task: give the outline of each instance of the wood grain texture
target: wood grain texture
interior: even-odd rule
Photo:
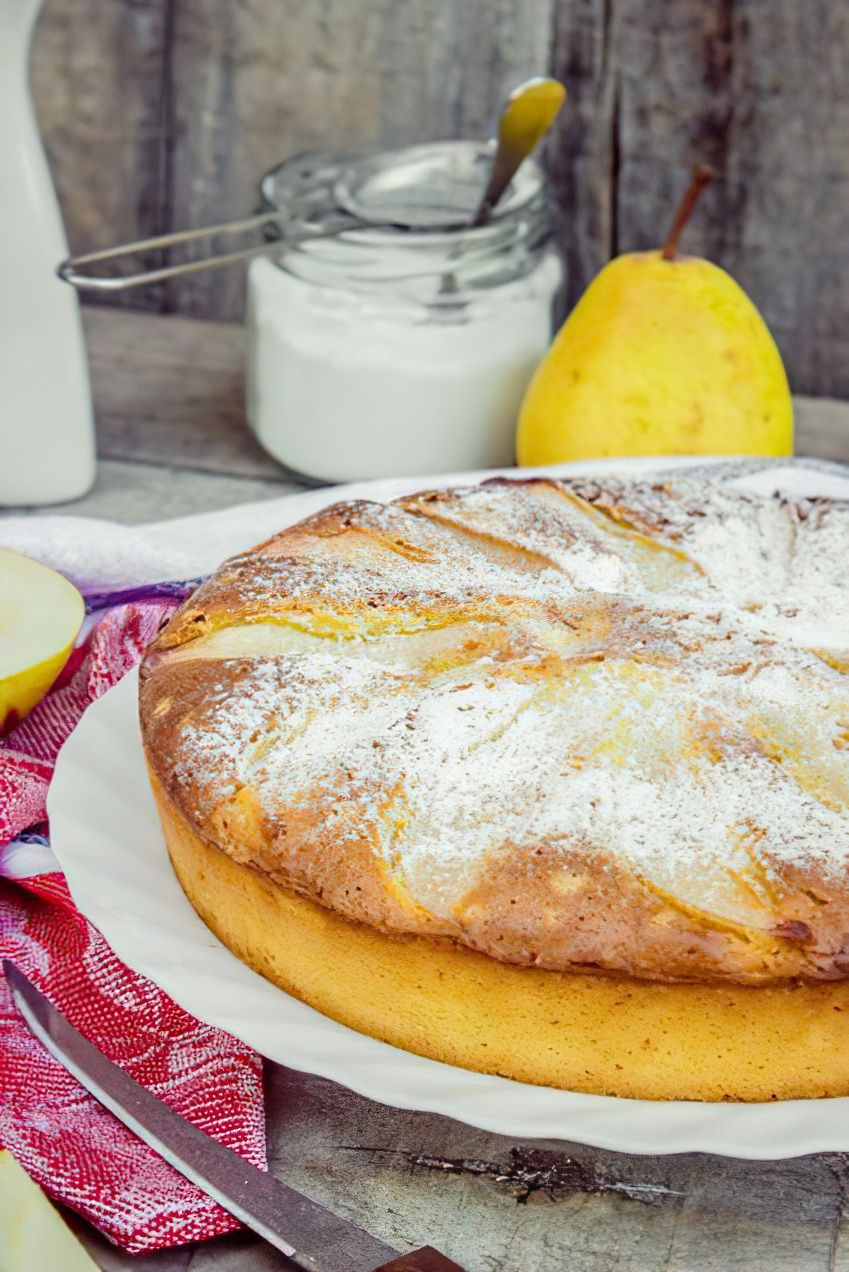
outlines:
[[[303,149],[358,142],[393,145],[437,137],[487,134],[501,94],[521,78],[548,66],[569,85],[570,99],[547,152],[561,214],[560,240],[567,263],[571,302],[612,252],[655,246],[663,234],[693,158],[707,158],[722,174],[694,218],[685,243],[729,268],[761,307],[780,344],[796,391],[849,398],[849,101],[849,6],[835,0],[547,0],[236,0],[47,0],[33,62],[36,97],[73,245],[78,250],[150,233],[214,221],[253,210],[258,176],[283,157]],[[204,317],[238,318],[242,311],[243,270],[236,267],[113,298],[132,307],[164,308]]]
[[[84,307],[83,314],[92,373],[98,433],[98,454],[103,458],[191,468],[241,478],[281,479],[283,468],[261,449],[246,425],[244,399],[244,334],[241,325],[134,313],[117,314],[103,307]]]
[[[286,471],[261,449],[246,426],[244,403],[244,334],[240,325],[173,316],[121,313],[98,307],[85,307],[83,312],[90,356],[98,432],[98,450],[103,459],[220,474],[229,478],[292,481]],[[796,399],[796,453],[849,463],[849,404],[803,396]]]
[[[716,166],[720,179],[705,195],[685,239],[685,250],[705,254],[731,271],[760,308],[781,347],[794,391],[849,397],[849,221],[845,214],[849,193],[849,10],[843,3],[798,4],[784,0],[672,0],[648,5],[640,0],[614,0],[606,20],[617,65],[618,109],[612,122],[618,141],[615,242],[618,250],[651,248],[661,242],[693,159],[702,158]]]
[[[552,34],[551,67],[568,87],[568,97],[546,146],[546,163],[559,212],[558,241],[566,268],[566,306],[571,309],[595,274],[616,253],[616,209],[619,154],[616,122],[618,110],[619,10],[611,0],[558,0]]]
[[[433,1115],[397,1110],[373,1103],[328,1082],[269,1064],[267,1070],[269,1160],[275,1175],[400,1246],[430,1242],[473,1272],[756,1272],[841,1272],[832,1257],[844,1241],[845,1161],[834,1155],[777,1163],[741,1162],[695,1155],[653,1159],[632,1157],[560,1143],[525,1145]],[[93,1238],[88,1246],[107,1272],[136,1268],[140,1272],[226,1272],[241,1267],[266,1271],[292,1266],[247,1235],[197,1247],[189,1261],[185,1251],[139,1260],[127,1260]],[[603,1179],[618,1185],[661,1186],[670,1192],[653,1201],[639,1201],[624,1193],[596,1193],[577,1186],[549,1195],[542,1189],[523,1196],[510,1177],[510,1160],[518,1149],[579,1167],[585,1179]],[[505,1165],[502,1177],[479,1173],[489,1163]]]
[[[441,137],[488,135],[501,96],[516,82],[545,68],[548,58],[549,0],[380,0],[279,0],[249,3],[230,0],[177,0],[172,53],[176,119],[172,219],[176,225],[200,224],[249,212],[255,206],[257,181],[265,170],[297,151],[363,142],[397,145]],[[242,271],[236,268],[219,275],[196,275],[171,284],[172,305],[183,313],[237,318],[242,312]]]
[[[778,1163],[751,1163],[693,1155],[662,1158],[635,1157],[558,1142],[523,1144],[439,1117],[381,1107],[325,1081],[269,1067],[269,1098],[277,1113],[269,1128],[272,1168],[288,1182],[345,1211],[389,1241],[431,1242],[473,1272],[611,1272],[812,1272],[826,1272],[842,1206],[843,1182],[839,1159],[829,1156]],[[511,1153],[517,1149],[546,1150],[555,1158],[581,1164],[585,1179],[670,1190],[653,1201],[637,1201],[626,1193],[594,1192],[580,1185],[549,1196],[542,1189],[523,1199],[510,1178]],[[505,1163],[504,1179],[480,1174],[474,1169],[482,1162]],[[445,1170],[444,1162],[460,1162],[457,1170]]]
[[[95,484],[91,491],[81,499],[54,510],[77,515],[112,519],[128,524],[141,524],[153,520],[170,519],[275,497],[304,488],[284,479],[264,481],[200,472],[185,468],[99,459]]]
[[[170,0],[46,0],[34,41],[32,84],[37,113],[63,210],[71,252],[77,253],[161,232],[169,222]],[[115,294],[114,303],[145,309],[159,309],[164,298],[160,288]],[[137,260],[124,265],[126,273],[141,266]]]

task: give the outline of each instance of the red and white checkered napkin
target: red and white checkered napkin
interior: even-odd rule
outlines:
[[[121,964],[97,932],[76,909],[44,837],[45,797],[58,750],[87,707],[140,659],[143,649],[176,606],[172,599],[154,599],[110,608],[73,655],[56,687],[10,735],[0,741],[0,956],[11,958],[94,1044],[178,1112],[258,1166],[266,1167],[261,1063],[257,1055],[229,1035],[193,1019],[154,985]],[[0,977],[0,1141],[46,1191],[92,1222],[117,1244],[135,1254],[213,1237],[239,1226],[235,1220],[155,1154],[101,1106],[35,1040],[15,1009],[4,980]]]

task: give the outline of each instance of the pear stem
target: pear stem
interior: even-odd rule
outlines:
[[[716,177],[715,171],[707,165],[699,164],[694,168],[691,181],[677,209],[671,229],[661,253],[662,260],[671,261],[676,258],[681,235],[703,191]]]

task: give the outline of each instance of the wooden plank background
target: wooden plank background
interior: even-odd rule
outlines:
[[[612,252],[657,245],[694,157],[708,159],[723,177],[704,197],[687,242],[730,269],[760,306],[779,341],[796,392],[849,397],[849,10],[843,0],[408,0],[46,0],[34,51],[34,92],[73,247],[80,251],[120,240],[243,214],[254,208],[257,177],[280,158],[305,148],[358,141],[398,144],[439,137],[486,135],[503,92],[524,76],[548,69],[566,81],[571,96],[547,153],[561,212],[560,236],[573,300]],[[238,318],[242,305],[242,271],[235,269],[126,294],[118,304],[220,319]]]

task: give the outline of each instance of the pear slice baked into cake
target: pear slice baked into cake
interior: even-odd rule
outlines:
[[[175,613],[142,663],[140,710],[146,756],[173,866],[187,895],[208,926],[246,963],[329,1016],[400,1047],[464,1067],[569,1089],[634,1097],[757,1100],[849,1094],[849,504],[739,493],[710,481],[684,478],[668,482],[501,480],[461,490],[426,492],[391,503],[338,503],[226,563]]]

